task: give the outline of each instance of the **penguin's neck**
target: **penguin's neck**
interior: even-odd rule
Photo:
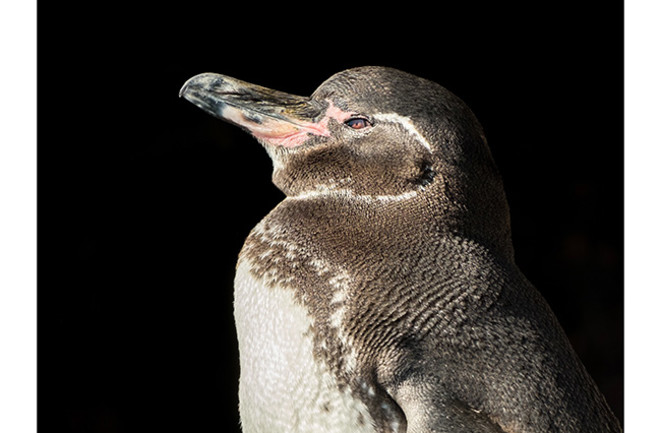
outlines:
[[[472,242],[481,245],[500,261],[513,263],[513,249],[509,233],[492,221],[490,225],[482,226],[469,223],[473,220],[479,220],[474,216],[466,217],[464,208],[454,208],[449,204],[439,201],[424,188],[418,188],[394,194],[359,194],[349,189],[318,187],[286,198],[281,204],[292,209],[298,209],[297,215],[313,216],[314,223],[326,219],[328,226],[334,226],[338,220],[342,230],[358,230],[362,233],[373,232],[373,236],[380,236],[385,232],[397,243],[397,237],[410,239],[405,233],[417,233],[416,239],[421,242],[434,242],[442,237]]]

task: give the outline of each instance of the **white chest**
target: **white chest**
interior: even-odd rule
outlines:
[[[244,433],[313,432],[339,433],[344,432],[374,432],[373,422],[364,403],[352,397],[349,390],[339,390],[335,379],[326,366],[313,357],[313,319],[302,305],[297,302],[291,289],[276,287],[267,287],[250,273],[250,262],[244,258],[239,263],[235,283],[235,316],[239,346],[241,371],[239,393],[241,423]]]

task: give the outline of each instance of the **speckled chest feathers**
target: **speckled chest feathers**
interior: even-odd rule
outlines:
[[[239,389],[241,423],[244,433],[279,432],[616,432],[622,429],[574,352],[547,304],[516,267],[511,243],[508,210],[502,184],[478,121],[461,100],[433,82],[390,68],[366,67],[339,72],[322,84],[310,97],[290,95],[217,74],[202,74],[188,80],[180,95],[211,114],[249,131],[264,147],[273,160],[273,180],[287,197],[251,231],[239,256],[235,283],[235,317],[239,342],[241,375]]]

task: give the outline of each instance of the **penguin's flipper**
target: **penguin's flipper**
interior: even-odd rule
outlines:
[[[424,386],[403,386],[396,391],[396,401],[403,411],[407,421],[407,431],[420,432],[487,433],[505,433],[502,428],[485,414],[471,408],[462,402],[443,395],[434,395],[433,391]]]

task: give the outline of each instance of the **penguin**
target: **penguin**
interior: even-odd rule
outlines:
[[[501,179],[478,120],[464,102],[437,83],[388,67],[358,67],[339,72],[322,83],[309,97],[288,94],[215,73],[195,75],[184,84],[179,95],[210,114],[245,129],[265,148],[273,163],[272,180],[286,197],[249,233],[236,265],[234,311],[240,358],[239,409],[242,432],[408,433],[443,432],[461,433],[620,432],[621,426],[576,354],[546,301],[515,265],[509,211]]]

